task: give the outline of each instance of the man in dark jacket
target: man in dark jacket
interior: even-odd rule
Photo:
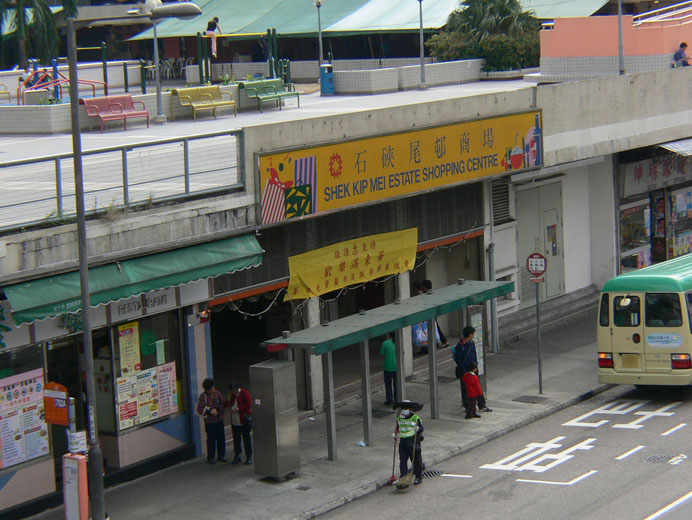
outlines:
[[[475,344],[473,340],[475,333],[475,328],[471,326],[467,326],[463,329],[461,341],[453,348],[453,357],[456,364],[456,376],[460,381],[462,405],[467,411],[469,403],[464,383],[461,381],[464,374],[468,372],[470,363],[478,364],[477,353]],[[484,397],[478,400],[478,406],[481,411],[489,412],[493,411],[487,407]]]

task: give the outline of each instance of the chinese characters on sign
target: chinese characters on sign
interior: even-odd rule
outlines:
[[[118,326],[121,369],[122,373],[126,374],[141,370],[140,345],[138,322],[133,322]]]
[[[417,244],[417,227],[406,230],[376,235],[350,240],[291,257],[289,259],[290,280],[285,299],[300,299],[316,296],[351,285],[410,270],[414,267]]]
[[[368,138],[259,156],[261,196],[261,218],[263,224],[270,224],[289,219],[420,192],[422,190],[446,186],[493,175],[538,167],[542,165],[541,111],[524,113]]]
[[[43,369],[37,369],[0,380],[0,469],[8,467],[49,454],[48,434],[45,416],[43,398]]]
[[[176,363],[172,362],[158,367],[121,377],[116,380],[117,396],[117,406],[119,429],[122,430],[172,414],[178,411],[178,405],[176,371]]]

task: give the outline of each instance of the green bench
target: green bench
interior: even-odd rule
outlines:
[[[172,89],[172,94],[178,97],[180,105],[184,107],[192,107],[193,119],[196,120],[197,112],[210,110],[215,118],[217,117],[217,109],[221,108],[232,107],[234,111],[234,115],[237,116],[237,106],[230,91],[222,91],[218,85],[206,86]],[[224,99],[223,94],[228,95],[228,99]]]
[[[244,89],[248,98],[257,99],[258,107],[261,113],[263,109],[264,102],[274,101],[281,110],[283,98],[295,97],[298,101],[298,108],[300,105],[299,97],[300,93],[295,89],[294,83],[284,83],[281,78],[276,78],[272,79],[256,80],[239,82],[239,88]]]

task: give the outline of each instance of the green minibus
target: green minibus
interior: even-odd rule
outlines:
[[[692,378],[692,253],[674,259],[620,275],[608,281],[603,288],[600,301],[597,332],[599,381],[605,383],[647,385],[691,385]]]

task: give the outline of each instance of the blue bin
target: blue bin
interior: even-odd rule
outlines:
[[[335,94],[334,81],[333,66],[330,64],[323,64],[320,68],[320,74],[321,94],[322,96]]]

